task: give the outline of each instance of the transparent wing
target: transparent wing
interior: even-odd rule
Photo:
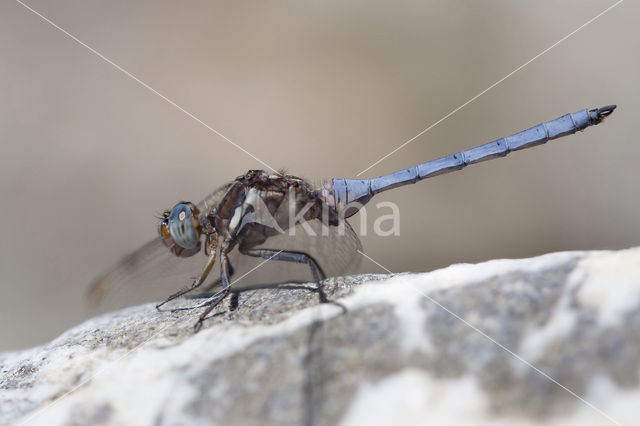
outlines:
[[[89,287],[88,296],[94,306],[99,305],[104,310],[151,301],[162,300],[183,287],[191,284],[192,279],[198,275],[206,260],[204,254],[199,254],[186,258],[175,257],[158,237],[121,259],[118,263],[94,280]],[[216,205],[231,184],[229,183],[218,188],[196,205],[202,212],[206,208]]]
[[[188,284],[188,278],[196,275],[198,270],[206,259],[201,255],[195,255],[189,258],[179,258],[173,255],[160,239],[156,238],[125,257],[113,267],[97,278],[90,285],[88,295],[92,303],[108,309],[141,303],[160,299]]]
[[[216,206],[227,191],[229,187],[234,183],[229,181],[228,183],[224,184],[208,195],[201,201],[196,205],[198,209],[202,212],[211,207]]]
[[[290,234],[289,229],[284,233],[269,238],[256,248],[265,248],[279,250],[285,250],[305,253],[311,256],[321,268],[326,277],[343,275],[356,270],[362,257],[357,251],[362,249],[361,243],[356,233],[346,221],[342,231],[337,227],[330,226],[325,228],[324,235],[321,220],[312,220],[305,223],[310,227],[305,229],[303,224],[298,224]],[[308,265],[271,260],[267,262],[263,259],[246,256],[233,249],[229,257],[235,273],[231,280],[233,286],[241,288],[254,285],[297,281],[304,282],[310,282],[314,280]]]

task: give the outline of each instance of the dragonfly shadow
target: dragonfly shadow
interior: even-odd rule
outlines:
[[[232,312],[236,310],[240,307],[239,299],[241,294],[250,291],[267,289],[288,290],[306,290],[310,292],[317,293],[319,298],[320,303],[327,303],[332,304],[338,307],[342,310],[342,314],[346,314],[348,310],[342,303],[329,299],[325,291],[322,283],[315,285],[311,285],[306,281],[288,281],[273,283],[257,284],[241,288],[231,289],[230,294],[230,306],[229,311]],[[195,295],[186,295],[185,299],[196,301],[206,299],[213,296],[216,292],[206,292]],[[197,303],[189,307],[174,308],[169,311],[173,312],[186,311],[202,307]],[[208,317],[209,318],[223,313],[220,312]]]

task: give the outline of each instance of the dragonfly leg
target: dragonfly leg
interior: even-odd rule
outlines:
[[[175,308],[171,310],[172,313],[184,311],[188,311],[205,307],[207,307],[215,303],[216,304],[226,295],[224,289],[211,295],[207,296],[205,300],[197,304],[192,306]]]
[[[272,249],[247,249],[239,248],[239,251],[243,254],[250,256],[273,260],[284,261],[307,264],[311,270],[317,289],[321,303],[333,303],[340,307],[345,311],[347,310],[343,305],[337,302],[330,301],[324,292],[321,282],[326,276],[312,256],[308,255],[307,253]]]
[[[272,260],[293,262],[296,263],[303,263],[308,265],[312,273],[315,282],[318,283],[327,276],[325,275],[316,262],[311,256],[303,252],[299,252],[271,249],[244,249],[240,247],[239,250],[242,254],[254,257],[257,257]]]
[[[191,286],[185,288],[175,293],[170,296],[164,301],[156,305],[156,309],[160,309],[163,305],[195,289],[201,285],[206,279],[209,273],[214,265],[216,256],[215,243],[212,243],[209,249],[209,256],[207,262],[203,268],[199,277],[195,279]]]
[[[208,315],[230,292],[229,271],[229,261],[226,253],[222,251],[221,258],[221,265],[222,273],[221,271],[222,290],[212,296],[196,306],[196,308],[207,306],[207,308],[199,317],[197,321],[194,325],[195,332],[198,332],[201,328],[204,321]]]
[[[196,298],[200,298],[213,296],[213,289],[219,286],[222,282],[222,278],[220,277],[215,280],[203,288],[201,293],[196,295],[190,296],[186,297],[192,299]],[[235,274],[235,270],[231,262],[228,262],[229,268],[229,277],[232,278]]]

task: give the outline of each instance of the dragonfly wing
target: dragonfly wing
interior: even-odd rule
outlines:
[[[318,220],[307,221],[308,226],[298,224],[291,233],[287,230],[282,234],[270,237],[262,244],[255,247],[306,253],[314,259],[327,277],[342,275],[356,270],[362,257],[357,251],[362,249],[361,243],[356,233],[346,221],[343,232],[336,227],[327,227],[324,235],[322,231],[322,223]],[[229,258],[235,272],[231,280],[234,287],[239,288],[276,283],[299,281],[300,282],[312,282],[313,278],[308,265],[295,263],[261,259],[243,255],[237,250],[233,250],[230,254]]]
[[[160,238],[156,238],[125,257],[113,267],[97,278],[90,285],[88,295],[91,302],[95,305],[110,309],[145,302],[162,300],[189,284],[206,262],[206,257],[198,254],[188,258],[179,258],[173,255],[165,245]]]
[[[160,238],[155,238],[123,258],[115,265],[97,278],[90,284],[88,296],[91,303],[105,309],[112,309],[133,304],[154,301],[160,301],[184,287],[191,284],[192,280],[197,277],[206,261],[206,257],[198,254],[187,258],[180,258],[173,255]],[[216,205],[225,194],[230,184],[225,184],[206,196],[197,206],[201,212]],[[217,278],[217,274],[213,273],[212,279]]]
[[[224,184],[208,195],[196,205],[201,213],[209,209],[218,205],[222,198],[226,193],[233,182],[229,182]]]

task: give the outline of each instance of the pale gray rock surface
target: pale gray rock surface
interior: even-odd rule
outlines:
[[[640,248],[611,252],[567,252],[520,260],[496,260],[476,265],[460,264],[429,273],[388,276],[369,275],[326,280],[325,290],[329,298],[344,305],[346,312],[334,304],[317,304],[318,295],[306,289],[267,289],[242,292],[233,311],[226,303],[198,334],[192,332],[198,311],[157,312],[152,305],[136,306],[89,320],[42,347],[0,355],[0,423],[9,424],[180,425],[184,424],[265,425],[510,424],[604,425],[611,424],[638,424],[640,417]]]

